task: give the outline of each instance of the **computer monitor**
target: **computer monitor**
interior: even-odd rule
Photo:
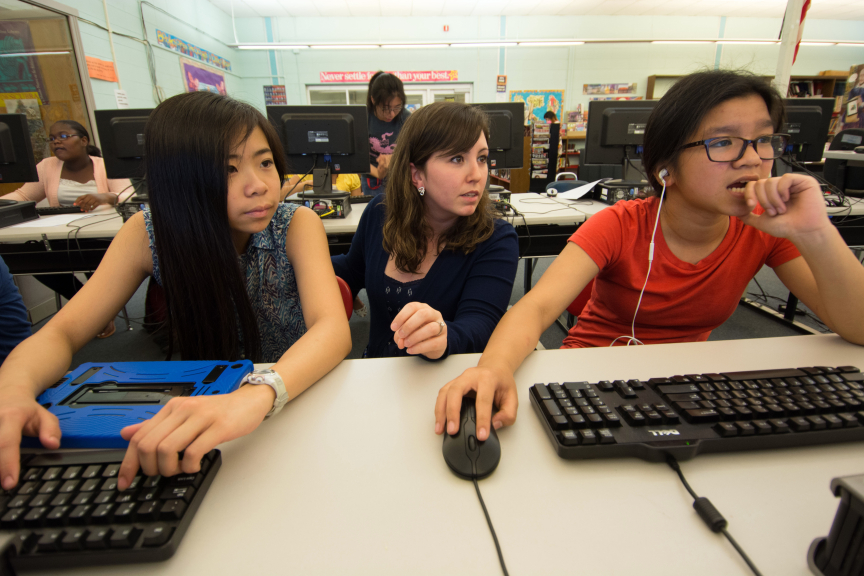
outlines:
[[[786,151],[798,162],[818,162],[822,160],[823,152],[827,141],[835,103],[835,98],[785,98],[787,120],[780,132],[791,135],[791,142]]]
[[[290,172],[301,174],[311,171],[313,176],[313,194],[332,194],[332,174],[368,173],[370,169],[370,147],[366,106],[354,105],[307,106],[267,106],[267,116],[275,128],[283,145]]]
[[[14,183],[35,182],[39,180],[28,127],[26,115],[22,114],[0,114],[0,183]]]
[[[153,109],[120,109],[118,110],[95,110],[96,127],[99,137],[107,176],[109,179],[144,178],[144,128]]]
[[[488,143],[489,151],[488,157],[490,169],[500,169],[509,168],[518,169],[523,167],[524,119],[524,102],[510,102],[508,103],[480,103],[472,105],[485,111],[489,119],[490,138]]]
[[[640,155],[643,138],[648,119],[656,104],[656,100],[589,101],[586,143],[581,164],[602,165],[614,165],[622,167],[624,180],[642,180]]]

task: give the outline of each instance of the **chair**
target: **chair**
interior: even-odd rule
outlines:
[[[845,160],[826,159],[824,164],[823,175],[827,181],[831,182],[850,195],[864,196],[864,168],[849,166]],[[864,143],[864,129],[853,128],[840,131],[835,135],[828,150],[853,150]]]
[[[353,310],[353,305],[354,299],[349,286],[343,279],[337,276],[336,278],[341,294],[348,319],[352,318]]]

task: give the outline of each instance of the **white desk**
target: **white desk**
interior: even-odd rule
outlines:
[[[843,151],[839,150],[831,151],[823,151],[823,160],[831,159],[836,160],[859,161],[864,163],[864,154],[860,154],[853,151]]]
[[[442,459],[441,438],[434,435],[433,405],[440,386],[477,362],[477,355],[457,355],[437,364],[414,358],[346,361],[252,434],[221,446],[224,462],[175,557],[161,564],[79,569],[76,574],[172,575],[285,574],[500,574],[496,552],[472,484],[453,475]],[[864,368],[864,349],[830,335],[785,338],[541,352],[532,353],[516,375],[521,405],[517,424],[501,431],[502,457],[498,470],[479,484],[512,575],[584,574],[589,575],[749,575],[747,567],[724,538],[709,531],[692,508],[692,501],[673,471],[664,464],[627,460],[566,461],[558,458],[528,399],[528,387],[536,382],[640,378],[690,373],[816,365],[855,365]],[[810,541],[828,533],[838,503],[828,488],[833,477],[864,472],[864,443],[703,456],[681,464],[696,493],[709,497],[729,522],[729,530],[766,576],[809,576],[805,558]]]

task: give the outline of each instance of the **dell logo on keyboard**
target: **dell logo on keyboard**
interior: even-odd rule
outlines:
[[[679,431],[672,429],[667,430],[647,430],[654,436],[665,436],[680,435]]]

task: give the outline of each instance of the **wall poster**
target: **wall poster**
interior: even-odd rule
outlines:
[[[209,67],[192,60],[180,57],[180,63],[186,92],[205,91],[209,91],[223,95],[227,95],[225,84],[225,77],[223,72]]]
[[[840,110],[839,125],[840,130],[854,128],[864,128],[864,64],[860,65],[852,66],[846,84],[846,92],[843,97],[842,105]]]
[[[525,116],[524,120],[525,124],[538,123],[545,123],[544,114],[549,111],[555,113],[559,121],[561,113],[564,94],[564,90],[556,90],[538,91],[510,91],[510,102],[521,102],[525,103]]]

